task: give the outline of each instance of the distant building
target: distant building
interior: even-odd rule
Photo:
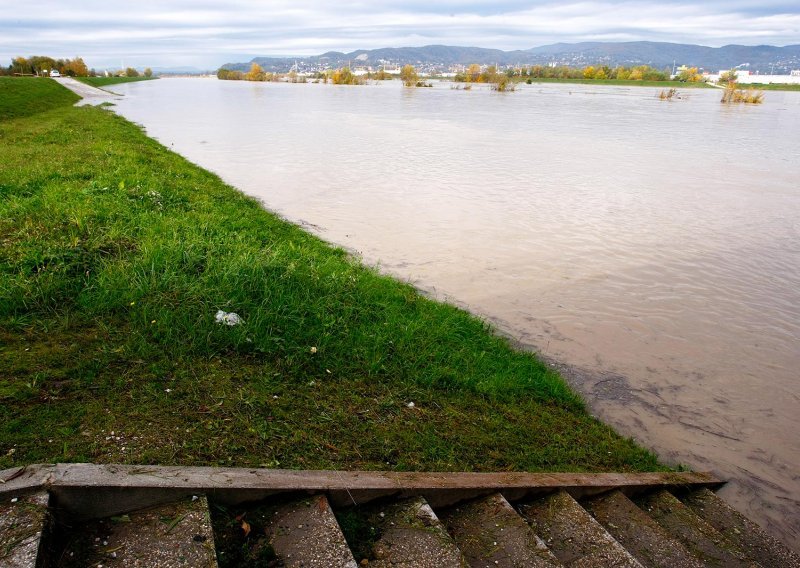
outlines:
[[[796,70],[792,70],[790,73],[790,76],[795,77],[800,77],[800,69]]]

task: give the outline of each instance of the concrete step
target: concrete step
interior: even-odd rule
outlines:
[[[94,566],[136,568],[176,567],[217,568],[213,534],[206,497],[200,496],[104,519],[84,523],[73,527],[64,535],[65,547],[51,561],[52,565],[59,567]]]
[[[785,568],[800,568],[800,555],[796,554],[775,538],[769,535],[759,526],[745,517],[722,500],[719,496],[706,488],[679,495],[681,501],[695,513],[729,540],[738,544],[746,555],[766,567]]]
[[[518,505],[518,509],[522,515],[530,524],[536,534],[543,538],[547,546],[563,564],[572,567],[587,567],[642,568],[641,564],[628,552],[574,499],[565,491],[561,490],[532,502]]]
[[[548,568],[563,566],[548,549],[542,540],[534,533],[526,522],[500,493],[494,494],[437,512],[440,519],[456,542],[470,566],[477,568],[492,566],[511,568],[522,566],[534,568]]]
[[[0,568],[35,568],[40,545],[47,537],[49,520],[48,503],[49,497],[47,492],[40,491],[24,495],[9,497],[0,500]]]
[[[296,500],[282,506],[276,510],[272,519],[265,530],[280,566],[288,568],[356,568],[357,565],[325,495],[318,495],[309,498]]]
[[[668,533],[655,521],[619,490],[615,490],[581,503],[622,546],[644,566],[658,568],[702,568],[704,564],[688,552],[682,544]]]
[[[372,558],[368,558],[368,567],[373,568],[464,568],[468,566],[457,546],[447,532],[426,500],[421,497],[415,497],[407,500],[381,505],[372,506],[366,511],[368,522],[374,527],[377,538],[372,547]]]
[[[729,568],[752,568],[760,565],[747,557],[739,546],[728,540],[720,533],[669,492],[665,490],[658,490],[635,499],[635,502],[669,533],[683,544],[689,552],[708,565]]]

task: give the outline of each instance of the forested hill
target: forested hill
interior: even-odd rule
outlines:
[[[800,68],[800,44],[782,47],[730,45],[717,48],[686,44],[651,42],[586,42],[582,43],[562,43],[537,47],[525,50],[505,51],[494,49],[437,45],[418,47],[388,48],[361,50],[345,53],[333,51],[310,57],[256,57],[252,61],[226,64],[225,68],[247,70],[253,61],[262,66],[266,71],[286,72],[299,60],[305,65],[337,67],[352,65],[410,64],[446,67],[459,64],[540,65],[552,64],[579,66],[599,64],[626,66],[644,64],[659,68],[671,67],[675,64],[702,68],[713,71],[738,67],[761,73],[787,73],[791,70]]]

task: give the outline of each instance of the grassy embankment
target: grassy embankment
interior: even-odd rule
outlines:
[[[456,308],[425,299],[411,287],[384,276],[261,208],[259,204],[147,137],[138,127],[102,108],[72,107],[75,97],[51,80],[0,79],[0,245],[0,467],[35,462],[73,461],[287,467],[454,470],[662,470],[655,457],[591,417],[559,377],[531,355],[514,351],[481,321]],[[214,323],[217,309],[238,312],[246,323],[231,327]]]
[[[697,82],[693,83],[678,81],[655,81],[633,80],[601,79],[567,79],[545,78],[531,78],[532,84],[543,83],[564,83],[594,85],[633,86],[649,87],[676,88],[715,88],[705,82]],[[514,80],[518,82],[526,82],[528,78],[515,78]]]
[[[91,86],[100,87],[121,83],[155,80],[158,77],[76,77],[76,79]]]
[[[785,91],[800,91],[800,84],[779,84],[743,83],[739,83],[738,86],[744,89],[750,88],[758,90]]]

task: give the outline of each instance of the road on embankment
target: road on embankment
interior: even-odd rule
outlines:
[[[70,77],[63,77],[53,79],[83,98],[75,105],[79,106],[86,105],[97,105],[119,99],[120,95],[88,85]]]

